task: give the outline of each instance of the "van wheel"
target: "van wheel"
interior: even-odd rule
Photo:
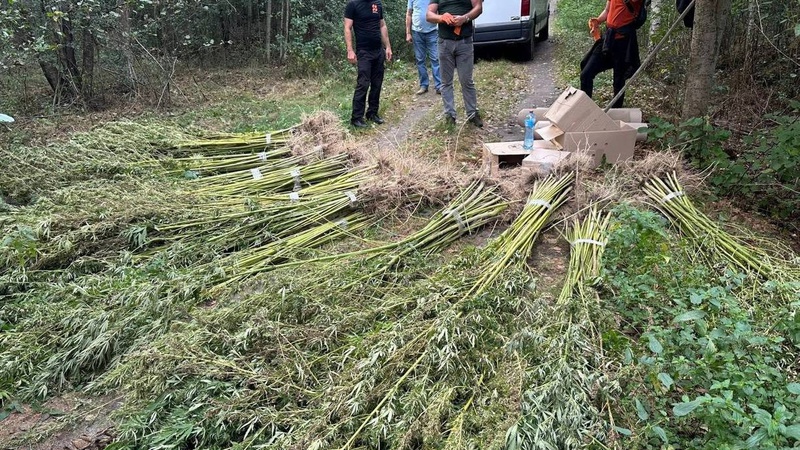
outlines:
[[[536,39],[535,40],[535,36],[531,35],[529,42],[523,43],[522,42],[521,47],[520,56],[523,61],[529,61],[533,59],[534,52]]]
[[[546,41],[549,37],[549,15],[545,22],[544,26],[539,32],[537,38],[537,40],[541,42]]]

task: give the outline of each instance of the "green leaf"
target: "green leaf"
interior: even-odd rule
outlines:
[[[795,37],[800,36],[800,23],[795,26]]]
[[[796,395],[800,395],[800,383],[791,383],[787,385],[787,390],[791,393]]]
[[[798,441],[800,441],[800,424],[792,424],[794,425],[787,426],[783,434],[787,437],[793,438],[794,439]]]
[[[648,346],[651,351],[657,354],[661,354],[663,352],[663,348],[662,344],[653,336],[652,335],[648,336]]]
[[[674,383],[674,381],[669,374],[665,373],[662,372],[657,375],[658,380],[663,384],[666,389],[669,389]]]
[[[699,397],[692,401],[675,404],[673,408],[673,412],[676,417],[681,417],[685,416],[689,414],[693,411],[705,401],[705,398]]]
[[[638,398],[635,398],[635,405],[637,412],[638,417],[643,421],[645,421],[649,418],[649,414],[643,405]]]
[[[760,443],[762,441],[767,437],[767,431],[763,428],[759,428],[756,432],[747,439],[746,444],[747,448],[753,448],[757,447]]]
[[[706,315],[705,312],[698,310],[692,310],[694,311],[689,311],[679,315],[672,320],[676,323],[690,321],[696,321],[702,319]]]
[[[666,433],[664,429],[658,426],[653,426],[652,429],[653,433],[658,437],[665,443],[668,443],[668,439]]]
[[[614,426],[614,429],[619,433],[626,436],[630,436],[632,435],[632,431],[628,429],[620,427]]]
[[[631,364],[633,361],[633,353],[630,347],[627,347],[624,352],[624,364]]]

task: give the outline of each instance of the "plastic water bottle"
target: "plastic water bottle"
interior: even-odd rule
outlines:
[[[530,111],[524,121],[525,125],[525,133],[523,145],[523,149],[530,151],[532,150],[534,141],[534,129],[536,120],[534,112]]]

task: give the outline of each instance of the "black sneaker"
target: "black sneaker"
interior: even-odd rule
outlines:
[[[354,119],[349,123],[355,128],[364,128],[368,127],[368,124],[361,119]]]
[[[481,128],[485,125],[481,118],[479,113],[475,112],[469,119],[470,122],[474,125],[479,128]]]
[[[450,126],[454,126],[456,123],[456,119],[454,116],[447,114],[445,116],[445,123]]]
[[[380,125],[384,123],[385,122],[379,115],[375,114],[371,115],[368,115],[366,119]]]

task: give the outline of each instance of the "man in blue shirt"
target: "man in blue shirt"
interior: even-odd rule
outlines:
[[[383,8],[381,0],[350,0],[346,6],[344,17],[344,33],[347,50],[347,59],[352,64],[357,64],[358,75],[356,88],[354,92],[352,107],[351,125],[357,128],[368,127],[364,120],[366,108],[366,119],[378,124],[384,123],[383,119],[378,115],[381,89],[384,76],[385,61],[391,61],[392,52],[388,34],[387,26],[384,20]],[[355,34],[355,52],[353,44],[353,34]]]
[[[435,90],[437,94],[441,94],[441,80],[439,70],[439,65],[437,41],[437,25],[426,21],[426,14],[430,0],[408,0],[406,19],[406,39],[409,43],[413,42],[414,50],[420,82],[420,87],[416,94],[420,95],[426,93],[429,88],[429,79],[426,64],[426,58],[430,58]]]

